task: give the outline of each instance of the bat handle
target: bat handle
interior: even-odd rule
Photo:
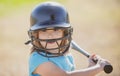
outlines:
[[[112,72],[113,70],[113,69],[112,65],[108,64],[109,65],[105,65],[104,68],[104,72],[108,74]],[[94,60],[93,58],[93,62],[97,63],[98,60]]]
[[[86,51],[82,49],[73,41],[71,42],[72,48],[76,50],[84,55],[89,58],[90,56],[90,54]],[[104,68],[104,72],[108,74],[112,72],[113,70],[113,68],[111,64],[107,64],[109,65],[105,65]],[[97,63],[98,60],[94,60],[93,58],[93,62]]]

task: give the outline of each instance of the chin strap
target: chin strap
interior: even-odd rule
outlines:
[[[45,50],[36,49],[36,51],[39,55],[43,55],[42,56],[50,58],[55,57],[62,56],[68,51],[70,46],[68,46],[65,50],[65,51],[60,54],[55,54],[48,52],[43,51]]]
[[[25,45],[27,45],[31,43],[33,41],[29,40],[26,42],[25,41]]]

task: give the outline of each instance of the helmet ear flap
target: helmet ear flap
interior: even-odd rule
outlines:
[[[39,31],[33,31],[29,30],[28,33],[29,38],[37,38],[38,32]]]
[[[33,31],[29,30],[28,33],[29,38],[31,39],[30,42],[34,45],[35,45],[39,46],[39,42],[35,39],[38,39],[38,31]]]
[[[32,38],[33,36],[32,37],[31,33],[29,29],[28,34],[29,38]]]
[[[73,33],[73,28],[71,27],[70,32],[71,36]]]
[[[26,42],[25,43],[26,45],[32,42],[33,38],[33,36],[31,34],[30,29],[28,32],[28,35],[31,40],[29,40]]]
[[[66,28],[68,29],[64,32],[65,35],[69,35],[67,34],[72,35],[73,31],[73,28],[71,26],[70,28]]]

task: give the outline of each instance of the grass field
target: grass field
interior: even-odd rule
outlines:
[[[2,16],[9,13],[11,11],[15,11],[15,10],[20,8],[22,6],[26,6],[32,4],[34,4],[45,1],[47,0],[0,0],[0,16]],[[7,13],[6,14],[6,12],[7,12]]]
[[[75,0],[77,1],[70,0],[66,0],[66,2],[65,3],[59,0],[60,2],[64,4],[67,8],[69,12],[71,24],[74,28],[73,38],[81,47],[82,48],[90,52],[91,53],[95,53],[109,60],[113,66],[114,67],[114,71],[110,74],[108,75],[103,72],[98,75],[99,76],[120,76],[119,70],[120,72],[120,4],[119,0],[102,0],[98,1],[98,0],[93,1],[87,0]],[[0,3],[0,76],[28,76],[28,66],[29,52],[30,46],[28,46],[24,45],[24,41],[25,42],[29,39],[27,35],[27,31],[29,28],[29,19],[30,13],[32,9],[40,0],[26,0],[23,2],[24,0],[1,0]],[[76,63],[76,69],[81,69],[87,67],[88,61],[87,63],[87,58],[73,50],[71,50],[74,56]],[[7,2],[11,1],[11,3]]]

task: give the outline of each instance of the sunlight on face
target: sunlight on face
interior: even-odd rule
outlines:
[[[39,39],[54,39],[63,37],[64,33],[62,29],[58,29],[54,30],[52,29],[48,29],[44,31],[40,30],[39,33]],[[50,49],[48,48],[54,48],[58,47],[57,43],[55,42],[48,42],[48,43],[46,48]],[[42,46],[45,47],[46,46],[46,41],[41,41]],[[61,40],[56,41],[58,42],[59,45],[61,42]]]
[[[62,29],[52,30],[54,29],[50,29],[43,31],[39,31],[39,39],[54,39],[63,37],[63,30]]]

